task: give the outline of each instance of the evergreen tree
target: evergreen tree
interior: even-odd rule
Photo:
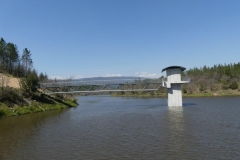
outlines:
[[[24,65],[25,75],[27,75],[27,72],[30,71],[31,71],[32,65],[33,62],[32,62],[30,50],[29,51],[26,47],[23,51],[22,58],[21,57],[22,63],[23,67]]]
[[[7,67],[7,69],[8,73],[12,74],[14,70],[17,65],[17,63],[19,60],[19,58],[18,49],[16,45],[12,43],[8,43],[6,47]]]
[[[4,39],[2,37],[0,40],[0,70],[3,71],[5,70],[5,66],[6,52],[6,43]]]
[[[36,70],[32,70],[34,71],[29,72],[25,78],[22,78],[20,82],[22,90],[24,91],[25,95],[31,96],[33,92],[35,92],[39,86],[39,80]]]
[[[46,73],[44,74],[41,72],[39,75],[39,80],[40,82],[44,82],[48,80],[48,77]]]

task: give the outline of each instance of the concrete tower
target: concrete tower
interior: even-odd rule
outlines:
[[[168,106],[182,106],[182,95],[181,84],[188,83],[191,81],[188,79],[182,79],[181,76],[181,71],[184,71],[186,68],[179,66],[171,66],[166,68],[165,67],[162,71],[162,72],[166,71],[167,81],[165,80],[163,80],[163,82],[162,86],[167,88],[168,96]]]

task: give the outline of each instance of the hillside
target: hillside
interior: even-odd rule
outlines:
[[[78,105],[75,98],[70,96],[58,96],[60,95],[53,96],[49,96],[39,93],[37,89],[40,82],[48,79],[46,74],[40,73],[39,75],[36,70],[33,66],[33,62],[30,51],[26,48],[23,49],[23,53],[19,55],[19,50],[17,46],[13,43],[7,42],[2,38],[0,38],[0,117],[3,117],[37,112],[70,107]]]
[[[237,93],[237,95],[239,91],[240,79],[240,63],[235,63],[237,64],[226,64],[222,65],[222,64],[215,65],[212,67],[202,66],[204,67],[190,69],[184,72],[183,76],[187,76],[191,79],[191,83],[187,85],[184,85],[183,90],[184,93],[192,94],[207,93],[217,93],[221,92],[230,93],[228,92]]]
[[[7,75],[0,73],[0,86],[4,86],[5,87],[7,86],[15,88],[20,88],[19,81],[21,80],[18,78],[16,78],[10,75]]]

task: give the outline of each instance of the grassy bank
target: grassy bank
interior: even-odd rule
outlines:
[[[52,110],[67,108],[74,107],[78,105],[75,99],[69,99],[65,98],[65,99],[57,97],[53,97],[45,95],[46,96],[41,96],[35,95],[32,100],[25,100],[29,103],[26,105],[26,104],[21,106],[17,105],[15,105],[11,107],[8,106],[4,103],[0,103],[0,117],[6,117],[20,115],[38,112],[42,112]]]
[[[232,90],[234,89],[223,89],[225,90],[210,91],[206,91],[198,93],[186,93],[182,95],[185,97],[210,97],[225,96],[240,96],[240,90],[238,89]]]

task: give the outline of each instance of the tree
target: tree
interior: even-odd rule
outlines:
[[[36,70],[32,70],[34,71],[29,72],[26,77],[21,79],[20,83],[21,87],[25,94],[30,96],[34,93],[32,92],[35,92],[39,86],[39,81],[38,76]]]
[[[44,82],[48,80],[48,77],[46,73],[44,74],[41,72],[39,75],[39,80],[40,82]]]
[[[26,48],[23,50],[22,59],[21,58],[22,62],[23,67],[24,65],[25,75],[27,75],[27,73],[30,69],[31,71],[32,66],[32,62],[33,64],[31,57],[30,51]]]
[[[4,39],[2,37],[0,40],[0,68],[3,72],[5,68],[5,64],[6,52],[6,43]]]
[[[14,70],[14,73],[13,74],[18,77],[24,77],[25,76],[25,72],[24,67],[21,63],[21,61],[18,61],[18,62]]]
[[[236,81],[232,81],[230,84],[229,88],[231,88],[233,90],[238,89],[238,83]]]
[[[12,43],[8,43],[6,47],[6,55],[7,65],[7,69],[8,73],[12,74],[14,69],[17,64],[17,63],[19,60],[19,58],[18,49],[16,45]]]

